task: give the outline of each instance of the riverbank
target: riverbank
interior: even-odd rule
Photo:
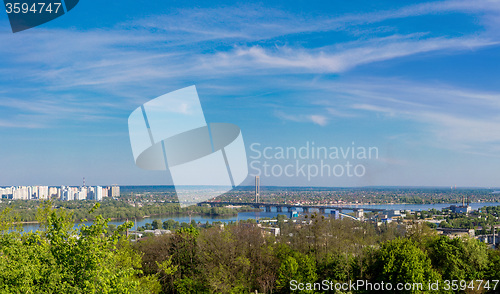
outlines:
[[[225,223],[236,222],[250,219],[271,218],[275,218],[279,215],[288,215],[290,212],[277,212],[274,206],[270,212],[260,211],[240,212],[232,216],[218,216],[187,214],[180,214],[174,215],[170,214],[152,215],[147,218],[139,218],[135,219],[134,217],[128,218],[129,221],[133,221],[135,229],[148,223],[150,223],[157,218],[162,223],[170,219],[180,223],[191,223],[193,220],[197,223],[207,223],[220,222]],[[432,205],[426,204],[414,205],[416,204],[402,205],[379,205],[376,207],[370,206],[373,208],[377,208],[391,210],[406,210],[421,211],[433,209],[441,210],[443,208],[455,204],[453,203],[448,203],[444,204],[438,204]],[[492,202],[488,203],[477,203],[471,204],[473,211],[485,206],[500,206],[500,202]],[[39,229],[39,224],[35,223],[32,223],[22,227],[24,231],[33,231]],[[117,226],[123,224],[127,219],[112,219],[108,224]],[[88,221],[84,222],[77,222],[75,226],[82,224],[91,225],[93,221]],[[331,212],[327,209],[326,214]],[[298,213],[303,210],[298,209]]]

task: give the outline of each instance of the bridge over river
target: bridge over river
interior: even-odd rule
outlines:
[[[265,208],[266,212],[271,212],[272,207],[276,207],[276,211],[279,212],[290,211],[299,208],[305,213],[307,213],[312,209],[317,209],[320,213],[324,214],[328,210],[335,210],[341,212],[344,210],[355,211],[353,212],[362,211],[379,212],[384,211],[384,209],[376,208],[352,206],[345,206],[323,205],[296,204],[296,205],[279,203],[255,202],[215,202],[207,201],[198,203],[198,206],[209,205],[213,207],[220,206],[232,205],[236,205],[249,206],[257,208]]]

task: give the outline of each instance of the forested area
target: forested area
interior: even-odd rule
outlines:
[[[155,276],[141,275],[141,255],[131,247],[131,243],[122,233],[133,225],[129,222],[118,227],[113,234],[106,231],[107,221],[102,216],[96,215],[94,223],[90,226],[81,225],[78,230],[73,228],[74,224],[66,210],[52,208],[51,203],[44,203],[38,209],[37,218],[41,225],[41,229],[35,232],[22,232],[18,224],[13,223],[12,211],[8,209],[3,210],[0,215],[0,293],[154,293],[158,291],[159,284]],[[90,213],[100,205],[96,204]]]
[[[478,211],[474,211],[467,215],[455,213],[449,213],[446,217],[445,221],[441,222],[440,227],[458,228],[467,228],[471,229],[481,227],[482,229],[482,233],[492,233],[493,226],[500,224],[500,206],[488,206],[482,208]]]
[[[159,202],[155,202],[133,205],[121,200],[117,200],[109,198],[104,200],[100,204],[99,214],[106,218],[126,220],[127,219],[142,218],[146,216],[165,215],[185,215],[189,214],[198,215],[229,216],[236,215],[241,211],[248,211],[253,210],[249,207],[235,208],[198,206],[180,207],[178,203]],[[0,205],[0,210],[7,208],[11,209],[16,218],[15,220],[19,222],[31,222],[36,221],[37,209],[41,202],[30,200],[4,200]],[[97,203],[91,200],[69,201],[57,201],[52,201],[55,208],[63,208],[71,213],[71,218],[75,221],[80,221],[81,219],[94,220],[96,216],[88,212]]]
[[[500,271],[500,254],[498,250],[489,249],[483,244],[474,239],[439,236],[425,225],[415,223],[411,229],[405,230],[395,224],[376,228],[369,224],[347,219],[337,220],[321,217],[314,217],[311,224],[304,225],[281,223],[282,235],[277,237],[262,234],[262,229],[250,222],[231,225],[224,228],[214,227],[198,231],[194,228],[179,230],[175,234],[149,238],[134,245],[143,255],[143,271],[147,274],[161,272],[160,280],[163,293],[250,293],[256,290],[260,293],[290,293],[290,281],[294,280],[298,283],[320,283],[324,280],[339,282],[362,280],[396,283],[425,283],[439,281],[443,286],[446,280],[498,280]],[[167,273],[159,270],[157,262],[168,262],[172,270]],[[488,289],[468,289],[467,293],[487,293]],[[320,291],[303,290],[296,293],[315,293]],[[421,293],[430,291],[408,291],[414,293]],[[489,293],[496,293],[491,287]],[[355,293],[370,293],[359,291]]]
[[[146,238],[133,243],[127,239],[125,232],[133,223],[126,223],[113,232],[107,231],[107,220],[100,216],[100,208],[95,207],[88,213],[96,215],[93,225],[73,229],[73,223],[67,209],[53,209],[51,203],[44,203],[38,210],[37,217],[43,227],[37,232],[22,233],[14,229],[12,211],[4,210],[0,218],[0,293],[234,293],[290,293],[290,282],[311,283],[323,281],[344,282],[359,280],[390,283],[427,283],[431,281],[462,280],[498,280],[500,271],[500,251],[491,249],[474,239],[438,236],[424,224],[415,223],[407,228],[393,223],[376,228],[371,224],[347,219],[338,220],[312,215],[305,224],[280,221],[281,235],[275,236],[266,233],[253,221],[201,229],[193,227],[178,229],[171,234]],[[490,281],[489,288],[467,289],[467,293],[497,293],[493,289],[494,283]],[[313,293],[321,291],[305,290],[295,293]],[[416,290],[412,293],[430,292]]]
[[[500,193],[494,193],[491,189],[473,188],[464,188],[452,189],[448,188],[416,187],[361,187],[357,188],[317,187],[270,187],[268,186],[261,189],[262,196],[267,202],[278,203],[296,203],[300,201],[309,201],[313,203],[324,204],[335,202],[342,203],[383,204],[427,204],[450,203],[461,203],[463,199],[468,199],[471,203],[482,202],[496,202],[500,201]],[[220,201],[249,202],[254,201],[253,191],[255,187],[240,187],[217,197]]]

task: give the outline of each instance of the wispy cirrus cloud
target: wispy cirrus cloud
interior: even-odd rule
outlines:
[[[328,121],[328,118],[322,115],[311,115],[307,117],[313,122],[321,126],[323,126],[327,125]]]
[[[371,107],[367,105],[366,110],[386,113],[389,111],[393,117],[397,117],[399,119],[416,121],[427,126],[422,129],[432,136],[427,137],[426,141],[420,143],[443,149],[450,150],[492,157],[500,157],[500,116],[484,118],[478,117],[464,117],[451,113],[420,111],[409,112],[396,110],[381,109],[376,106],[371,105]]]
[[[425,183],[431,169],[435,174],[452,169],[434,147],[461,152],[459,157],[471,161],[470,153],[492,156],[500,153],[499,93],[494,90],[488,91],[477,85],[468,87],[459,80],[433,74],[436,80],[421,78],[426,75],[413,74],[421,61],[447,67],[451,76],[455,68],[452,62],[494,51],[500,40],[500,2],[480,0],[476,1],[439,1],[416,4],[393,2],[390,9],[380,8],[379,3],[356,8],[356,13],[345,13],[332,9],[304,11],[298,7],[270,8],[257,5],[219,5],[215,8],[168,9],[166,14],[137,19],[101,29],[49,29],[45,26],[13,35],[6,26],[0,28],[0,130],[4,141],[17,141],[17,144],[2,144],[3,166],[31,166],[29,170],[18,168],[16,172],[26,178],[31,169],[33,179],[41,180],[39,170],[49,170],[43,174],[64,172],[60,178],[81,177],[82,171],[114,183],[120,176],[132,183],[141,182],[123,159],[130,157],[126,120],[131,111],[148,100],[169,91],[195,84],[217,115],[233,115],[249,138],[262,136],[262,140],[296,141],[301,136],[321,137],[325,140],[350,142],[352,138],[377,141],[389,148],[408,147],[416,141],[426,158],[416,164],[413,153],[405,155],[406,150],[399,150],[380,160],[387,163],[387,169],[376,173],[382,180],[373,184]],[[300,124],[301,134],[281,130],[279,119]],[[495,166],[475,176],[488,178],[480,183],[496,183]],[[13,168],[4,168],[2,181],[13,181]],[[447,182],[446,177],[440,176],[430,183]],[[455,61],[440,62],[450,56],[459,56]],[[78,167],[78,175],[68,172],[69,167]],[[474,168],[482,164],[477,162],[463,166]],[[411,180],[405,179],[404,172],[411,176]],[[406,64],[416,68],[402,69]],[[394,169],[397,164],[406,169]],[[263,133],[272,134],[267,139]],[[384,142],[391,135],[394,139]],[[483,162],[495,162],[487,158]]]
[[[421,143],[431,146],[458,151],[497,157],[500,150],[500,92],[471,89],[441,84],[428,85],[409,81],[380,78],[362,82],[330,82],[325,91],[330,91],[332,97],[344,96],[349,97],[350,105],[345,105],[337,112],[356,113],[356,119],[369,116],[372,114],[381,115],[396,122],[401,121],[411,121],[419,123],[423,132],[427,134],[426,141]],[[338,99],[332,101],[322,100],[321,104],[325,107],[339,104]]]
[[[270,76],[312,74],[341,74],[360,66],[426,53],[453,54],[499,45],[496,33],[485,25],[499,15],[499,5],[495,2],[444,1],[412,5],[390,10],[331,17],[327,15],[311,16],[254,6],[239,6],[210,9],[190,9],[120,24],[108,29],[80,31],[72,29],[28,31],[19,36],[7,32],[0,34],[0,38],[8,45],[0,48],[3,64],[0,68],[0,77],[5,80],[12,76],[21,81],[18,86],[14,81],[3,96],[39,105],[38,110],[31,108],[34,113],[43,112],[54,107],[48,100],[39,99],[38,91],[56,95],[69,90],[77,93],[79,104],[58,100],[67,113],[77,113],[84,108],[90,115],[100,115],[103,109],[123,112],[168,89],[211,80],[212,86],[221,89],[226,85],[234,82],[234,77],[261,76],[264,83]],[[484,31],[459,36],[441,35],[417,28],[408,33],[400,33],[386,20],[457,12],[464,14],[476,13],[483,21]],[[342,32],[351,36],[345,39],[331,39],[318,45],[309,40],[326,32]],[[319,125],[326,125],[332,113],[324,112],[300,119],[305,122],[313,122]],[[32,89],[23,89],[22,95],[17,95],[17,88],[22,88],[22,84],[32,84]],[[371,30],[374,23],[384,26],[384,30]],[[98,100],[103,107],[94,107]],[[279,37],[286,37],[284,43]]]
[[[434,36],[425,30],[404,34],[390,31],[386,34],[370,34],[363,38],[355,37],[345,40],[331,39],[330,44],[319,46],[307,43],[312,34],[334,31],[349,32],[361,25],[380,22],[389,19],[458,11],[469,13],[472,6],[479,13],[492,13],[486,4],[472,4],[461,1],[447,1],[414,5],[394,10],[334,17],[324,16],[315,17],[298,15],[274,9],[268,9],[256,6],[228,7],[213,9],[191,9],[121,24],[114,28],[87,31],[65,30],[39,30],[18,36],[6,33],[0,35],[9,46],[0,47],[0,53],[8,57],[9,63],[14,62],[19,65],[19,74],[27,69],[22,64],[38,65],[29,69],[43,67],[44,75],[34,70],[23,73],[42,81],[68,87],[81,86],[98,86],[173,77],[198,77],[208,70],[221,77],[233,74],[254,74],[257,69],[293,70],[297,73],[338,73],[366,64],[428,52],[447,50],[455,51],[475,49],[498,44],[498,40],[486,34],[455,37],[446,35]],[[225,39],[231,40],[214,48],[214,43],[200,44],[208,40],[220,42]],[[287,43],[276,46],[278,36],[287,36]],[[262,40],[270,40],[262,44],[254,43]],[[293,38],[300,32],[300,38]]]
[[[452,0],[450,1],[438,1],[407,5],[401,2],[401,7],[373,12],[363,13],[349,13],[333,17],[328,14],[296,14],[277,9],[255,5],[233,6],[228,6],[216,8],[198,8],[178,10],[170,14],[154,16],[129,23],[120,24],[124,28],[134,27],[134,29],[158,30],[170,33],[170,43],[203,42],[212,40],[251,41],[264,40],[286,35],[334,31],[349,32],[354,31],[358,37],[361,27],[390,20],[412,17],[452,13],[478,13],[483,14],[484,25],[488,23],[492,16],[497,16],[500,11],[500,4],[496,1],[485,0],[475,1]],[[380,26],[376,30],[380,32],[380,27],[389,32],[397,31],[389,26]],[[374,27],[367,27],[370,33],[374,32]]]
[[[434,51],[450,50],[454,51],[467,50],[489,46],[498,45],[500,41],[496,41],[479,38],[457,38],[453,39],[435,38],[422,40],[418,39],[410,40],[404,37],[367,42],[361,42],[356,46],[344,49],[325,47],[313,50],[307,50],[303,48],[294,49],[286,47],[267,49],[257,46],[246,48],[238,48],[232,51],[216,55],[214,64],[225,66],[231,66],[236,63],[243,67],[247,67],[296,70],[294,72],[323,73],[341,73],[360,65]]]
[[[321,126],[325,126],[328,124],[329,120],[327,117],[321,114],[292,114],[286,113],[282,111],[275,111],[275,115],[281,119],[286,120],[284,121],[301,122],[313,123]]]

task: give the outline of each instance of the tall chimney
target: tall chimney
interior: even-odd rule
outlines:
[[[257,176],[255,178],[255,201],[257,204],[260,200],[260,178],[261,177]]]

